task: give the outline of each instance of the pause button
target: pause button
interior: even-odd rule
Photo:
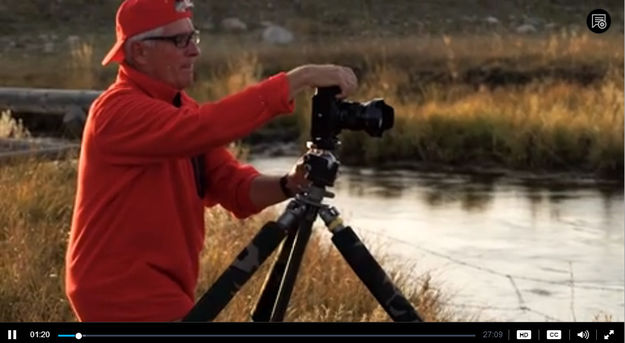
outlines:
[[[16,334],[16,330],[8,330],[8,340],[16,340],[17,338]]]

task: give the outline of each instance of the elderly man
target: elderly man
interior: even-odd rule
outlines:
[[[253,167],[239,163],[223,146],[247,135],[278,115],[293,112],[295,95],[308,87],[341,86],[343,98],[356,88],[358,82],[351,69],[333,65],[306,65],[273,76],[240,92],[211,103],[198,104],[183,91],[192,84],[195,60],[199,57],[199,35],[191,20],[192,3],[188,0],[126,0],[121,4],[116,17],[116,43],[103,61],[104,65],[112,61],[120,63],[117,79],[92,105],[84,131],[78,173],[78,184],[66,261],[66,292],[76,316],[82,321],[172,321],[181,319],[194,306],[194,293],[198,275],[198,259],[205,238],[203,208],[219,204],[241,218],[257,213],[268,206],[285,200],[306,182],[302,164],[298,163],[282,177],[259,174]]]

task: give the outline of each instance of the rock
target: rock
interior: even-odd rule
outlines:
[[[516,28],[516,32],[520,34],[527,34],[536,33],[537,31],[535,27],[533,25],[529,24],[524,24],[522,25],[521,25]]]
[[[86,114],[84,110],[78,106],[72,104],[68,109],[63,118],[63,124],[66,131],[76,138],[80,138],[86,121]]]
[[[211,31],[215,28],[215,24],[210,20],[204,20],[197,23],[196,22],[197,27],[202,31]]]
[[[469,16],[465,15],[461,18],[465,21],[471,22],[472,23],[476,21],[476,17],[474,16]]]
[[[545,29],[549,30],[553,30],[557,28],[557,24],[553,22],[551,22],[545,25]]]
[[[540,26],[543,22],[542,18],[536,17],[525,16],[523,22],[526,24],[531,25],[535,27]]]
[[[293,33],[283,27],[269,23],[264,22],[262,23],[265,28],[262,33],[262,39],[266,42],[272,44],[278,44],[283,45],[291,43],[294,39]]]
[[[497,18],[492,16],[488,16],[485,20],[487,23],[492,24],[498,24],[500,22]]]
[[[71,46],[76,46],[80,41],[80,37],[76,35],[71,35],[66,38],[66,42]]]
[[[583,30],[579,25],[571,24],[570,26],[569,24],[568,30],[569,34],[573,35],[577,35],[581,30]]]
[[[235,17],[230,17],[232,18],[226,18],[222,20],[221,25],[222,29],[229,32],[243,32],[247,30],[247,24],[246,24],[241,20],[240,19]]]
[[[55,48],[55,46],[53,42],[48,42],[43,45],[43,49],[44,53],[50,53],[54,52]]]

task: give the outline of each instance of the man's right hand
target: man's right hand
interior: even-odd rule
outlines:
[[[337,95],[337,98],[344,98],[353,93],[358,86],[358,81],[352,69],[347,67],[329,64],[323,65],[304,65],[296,68],[288,72],[287,76],[290,86],[290,94],[289,99],[293,99],[302,91],[308,87],[316,87],[339,86],[342,92]]]

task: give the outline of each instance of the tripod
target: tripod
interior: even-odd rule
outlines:
[[[274,322],[283,321],[284,317],[306,246],[311,235],[313,222],[319,215],[333,235],[332,241],[353,270],[387,313],[394,321],[411,322],[422,322],[421,318],[409,302],[394,285],[381,267],[349,226],[344,226],[337,210],[322,203],[324,197],[335,197],[325,188],[333,185],[338,172],[339,163],[330,150],[311,150],[303,157],[308,173],[307,177],[311,182],[311,187],[297,194],[277,220],[266,223],[247,246],[238,255],[235,260],[202,297],[182,321],[187,322],[212,321],[245,283],[286,237],[284,243],[268,277],[252,314],[252,320],[258,322]]]

